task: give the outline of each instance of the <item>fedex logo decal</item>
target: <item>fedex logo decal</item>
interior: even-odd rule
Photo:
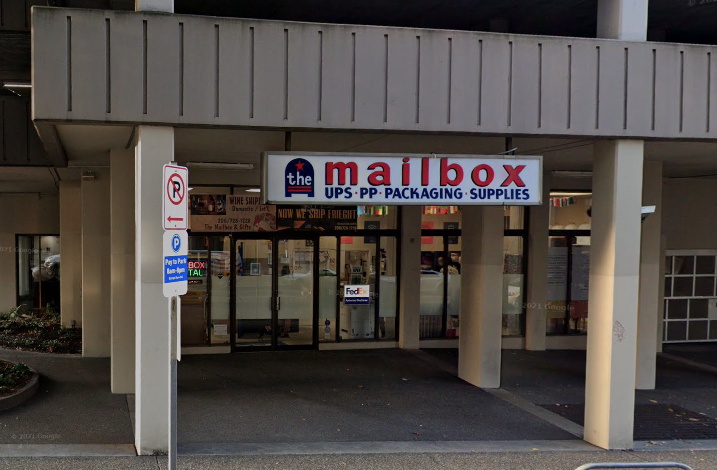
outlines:
[[[370,305],[370,285],[345,285],[344,288],[344,305]]]

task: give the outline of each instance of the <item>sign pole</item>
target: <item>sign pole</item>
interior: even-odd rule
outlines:
[[[168,298],[168,313],[169,317],[168,342],[169,375],[168,380],[168,470],[176,470],[177,466],[177,361],[181,360],[180,317],[181,303],[180,296],[187,293],[188,259],[187,213],[188,172],[187,168],[174,165],[164,165],[162,181],[163,201],[162,223],[164,228],[163,241],[163,295]]]
[[[169,299],[169,311],[170,319],[169,332],[170,336],[169,347],[169,358],[170,362],[169,379],[169,426],[168,459],[168,470],[176,470],[177,466],[177,338],[177,326],[178,296],[174,296]]]

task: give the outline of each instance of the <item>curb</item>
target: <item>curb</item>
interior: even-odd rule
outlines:
[[[32,397],[36,393],[39,388],[39,375],[34,369],[30,369],[32,372],[32,376],[29,382],[22,388],[14,394],[6,397],[0,398],[0,412],[14,407],[24,403]]]

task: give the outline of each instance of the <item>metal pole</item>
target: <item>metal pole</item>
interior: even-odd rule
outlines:
[[[170,298],[169,307],[170,320],[169,331],[170,338],[169,345],[169,357],[170,363],[169,384],[169,418],[168,457],[168,470],[176,470],[177,466],[177,362],[178,340],[177,330],[178,310],[179,296],[174,296]]]

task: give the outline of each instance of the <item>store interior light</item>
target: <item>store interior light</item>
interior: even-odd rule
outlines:
[[[584,197],[590,196],[593,194],[589,192],[551,192],[550,195],[552,197],[581,197],[586,196]]]
[[[236,163],[214,162],[187,162],[186,165],[189,168],[215,170],[236,171],[240,171],[253,170],[255,166],[253,163]]]
[[[31,88],[31,83],[22,82],[24,83],[16,82],[5,82],[3,85],[4,87],[9,89],[14,88]]]
[[[261,192],[261,189],[259,188],[249,188],[251,189],[246,189],[245,192],[248,192],[257,193]]]

